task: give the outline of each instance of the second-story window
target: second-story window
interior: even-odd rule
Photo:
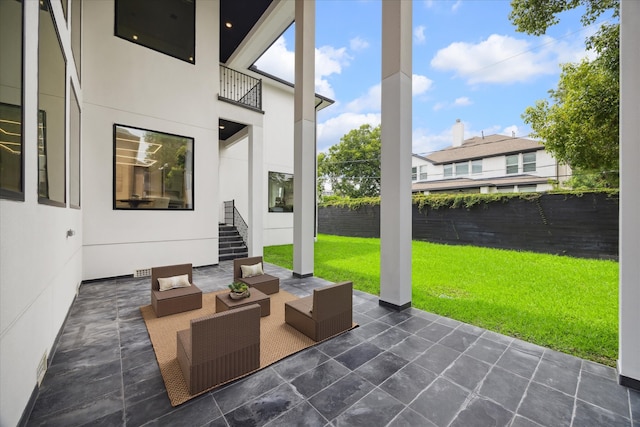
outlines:
[[[477,159],[479,160],[474,160],[471,162],[471,166],[472,174],[478,174],[482,173],[483,169],[482,168],[482,159]]]
[[[536,170],[536,152],[532,152],[530,153],[524,153],[523,156],[523,172],[535,172]]]
[[[518,167],[519,155],[515,154],[517,155],[512,155],[506,156],[506,174],[517,174],[518,172]]]
[[[417,179],[417,167],[412,167],[412,181],[416,181]]]
[[[453,176],[453,164],[445,164],[444,167],[444,177],[449,177]]]
[[[420,170],[419,179],[422,180],[427,180],[428,175],[427,174],[427,165],[422,165],[421,167],[420,165]]]
[[[457,176],[461,176],[468,175],[469,171],[469,163],[470,162],[467,161],[463,162],[455,163],[455,175]]]

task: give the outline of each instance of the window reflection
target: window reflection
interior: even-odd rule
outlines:
[[[268,208],[269,212],[293,212],[293,175],[287,173],[269,172]]]
[[[114,208],[121,209],[193,209],[193,139],[181,136],[119,125],[115,125],[114,182]]]
[[[64,206],[66,202],[66,192],[65,105],[66,73],[66,63],[56,29],[49,1],[41,3],[39,20],[38,71],[38,103],[39,107],[38,126],[38,180],[39,202],[59,206]]]
[[[15,1],[0,1],[0,59],[0,112],[0,197],[24,200],[23,189],[22,108],[22,3]]]

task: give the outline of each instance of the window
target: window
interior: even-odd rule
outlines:
[[[193,160],[194,142],[193,138],[115,124],[114,129],[114,181],[113,203],[115,209],[168,209],[193,210]]]
[[[422,180],[427,180],[428,176],[427,171],[427,165],[424,165],[420,166],[420,173],[419,178],[422,182]]]
[[[417,181],[417,167],[412,167],[412,175],[411,177],[412,181]]]
[[[39,108],[38,121],[38,194],[40,203],[58,206],[66,206],[66,169],[65,122],[66,62],[57,33],[53,16],[51,10],[50,2],[41,3],[39,16],[38,75],[38,104]]]
[[[518,187],[518,191],[521,192],[536,192],[537,190],[537,185],[533,184],[534,185],[519,185]]]
[[[82,0],[71,0],[71,47],[77,73],[79,78],[81,74],[81,26],[82,4]]]
[[[460,163],[455,163],[455,175],[457,176],[461,176],[468,175],[469,169],[469,163],[467,162],[458,162]]]
[[[472,174],[478,174],[482,173],[483,169],[482,168],[482,159],[477,159],[479,160],[474,160],[471,162]]]
[[[445,164],[444,167],[444,177],[451,177],[453,174],[453,164]]]
[[[24,162],[23,157],[22,124],[22,55],[23,33],[22,29],[23,3],[14,1],[0,1],[0,59],[0,113],[0,197],[17,200],[24,200],[23,179]]]
[[[536,152],[531,152],[529,153],[524,153],[523,156],[523,172],[535,172],[536,170]]]
[[[268,212],[293,212],[293,175],[287,173],[269,172],[268,203]]]
[[[71,94],[70,109],[69,162],[69,198],[70,206],[80,208],[80,166],[81,162],[80,157],[80,137],[81,133],[80,122],[80,109],[75,90],[72,86]]]
[[[517,174],[518,172],[518,165],[519,157],[516,153],[516,155],[512,155],[506,156],[506,174]]]
[[[509,193],[514,192],[514,186],[499,186],[501,187],[497,187],[496,191],[499,193]]]
[[[115,35],[129,41],[190,63],[195,63],[195,1],[185,0],[115,0]]]

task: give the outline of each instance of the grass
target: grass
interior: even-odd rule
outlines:
[[[452,246],[412,241],[412,305],[417,308],[472,324],[533,343],[611,366],[615,366],[618,346],[618,263],[613,261],[581,259],[563,256],[465,246]],[[356,289],[379,296],[380,239],[319,235],[315,247],[314,275],[334,282],[352,279]],[[264,247],[264,260],[292,270],[292,245]]]

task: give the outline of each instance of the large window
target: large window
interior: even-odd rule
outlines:
[[[515,154],[517,155],[510,155],[506,156],[506,174],[516,174],[518,173],[518,169],[519,155]]]
[[[115,35],[124,39],[190,63],[195,63],[195,0],[115,0]]]
[[[455,163],[455,175],[458,176],[463,176],[468,175],[469,169],[469,163],[470,162],[467,161],[463,162]]]
[[[449,177],[453,176],[453,164],[446,164],[442,167],[444,167],[444,177]]]
[[[24,200],[23,185],[23,172],[22,109],[22,47],[23,43],[22,26],[23,3],[15,1],[0,1],[0,162],[0,197],[18,200]]]
[[[39,15],[38,76],[39,129],[38,134],[38,188],[39,202],[57,206],[66,206],[66,168],[65,123],[66,62],[57,33],[49,1],[41,3]]]
[[[472,174],[478,174],[482,173],[483,170],[482,165],[482,159],[476,159],[478,160],[473,160],[471,163],[472,170]]]
[[[293,212],[293,174],[274,172],[269,172],[268,203],[268,208],[269,212]]]
[[[192,138],[120,125],[115,124],[114,129],[114,209],[172,209],[193,210],[193,158],[194,142]]]
[[[81,163],[80,154],[81,126],[80,128],[80,109],[74,87],[73,86],[71,92],[70,110],[69,161],[69,198],[70,206],[80,208],[80,167]]]
[[[536,170],[536,152],[531,152],[529,153],[524,153],[523,156],[523,172],[535,172]]]

